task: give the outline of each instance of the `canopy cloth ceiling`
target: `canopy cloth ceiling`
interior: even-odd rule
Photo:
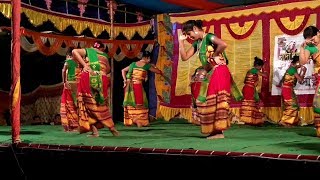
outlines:
[[[215,10],[219,8],[236,6],[240,6],[253,4],[265,2],[271,2],[271,0],[146,0],[121,0],[121,2],[123,2],[127,4],[131,4],[136,6],[152,10],[157,12],[168,13],[176,13],[195,10]]]
[[[115,0],[119,6],[118,9],[123,11],[125,6],[127,11],[132,11],[130,12],[137,13],[134,11],[140,11],[147,15],[163,13],[177,13],[190,11],[197,10],[215,10],[219,8],[228,7],[248,5],[253,4],[266,2],[270,2],[272,0]],[[49,0],[22,0],[23,3],[42,8],[47,9],[49,8],[53,11],[70,14],[76,15],[80,14],[79,2],[84,2],[88,4],[85,8],[86,9],[83,16],[93,18],[104,19],[108,19],[108,14],[106,9],[108,0],[74,0],[70,1],[62,0],[57,0],[53,1]],[[101,8],[97,7],[100,6]]]

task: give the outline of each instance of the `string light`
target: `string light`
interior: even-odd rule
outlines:
[[[51,9],[52,0],[45,0],[46,4],[48,10],[52,10]]]
[[[78,7],[80,12],[80,16],[82,17],[85,11],[86,5],[87,7],[88,0],[78,0]]]

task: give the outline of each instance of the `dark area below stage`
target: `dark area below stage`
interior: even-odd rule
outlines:
[[[219,177],[255,177],[259,175],[276,177],[280,174],[289,177],[296,175],[304,175],[305,177],[314,176],[320,169],[320,162],[312,162],[289,160],[282,160],[252,157],[203,156],[186,156],[176,155],[154,154],[131,153],[119,152],[99,152],[77,151],[50,150],[32,149],[18,149],[11,147],[0,148],[1,179],[70,179],[91,179],[95,178],[104,179],[116,177],[122,179],[126,177],[133,178],[146,178],[151,176],[149,175],[166,178],[170,174],[178,175],[182,178],[192,174],[198,177],[204,176],[206,171],[214,174]],[[253,172],[257,175],[252,174]]]

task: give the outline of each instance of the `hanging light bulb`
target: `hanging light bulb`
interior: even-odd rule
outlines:
[[[137,16],[137,22],[142,22],[143,20],[143,16],[142,12],[136,12]]]
[[[45,0],[46,4],[48,10],[52,10],[51,9],[52,0]]]
[[[150,21],[151,28],[152,30],[152,34],[155,34],[155,21],[153,17]]]
[[[111,4],[112,6],[112,11],[114,16],[116,9],[117,11],[117,3],[115,1],[111,0],[105,0],[106,4],[107,2],[108,12],[109,16],[111,13]]]

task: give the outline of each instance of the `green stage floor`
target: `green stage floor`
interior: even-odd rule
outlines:
[[[286,128],[273,125],[267,125],[263,127],[252,127],[244,125],[233,125],[230,129],[225,132],[225,139],[208,140],[203,137],[200,132],[200,127],[185,122],[181,120],[177,120],[170,122],[165,122],[160,120],[152,123],[150,127],[141,128],[133,127],[125,127],[121,124],[115,124],[120,133],[120,137],[113,137],[107,129],[100,130],[100,137],[96,138],[92,138],[86,137],[86,134],[70,133],[64,133],[61,126],[40,125],[36,126],[21,126],[21,138],[24,143],[47,144],[81,145],[106,146],[116,146],[135,147],[156,148],[209,150],[220,151],[253,152],[284,154],[293,154],[320,155],[320,138],[315,137],[315,130],[313,126]],[[11,143],[11,127],[0,126],[0,143]]]

